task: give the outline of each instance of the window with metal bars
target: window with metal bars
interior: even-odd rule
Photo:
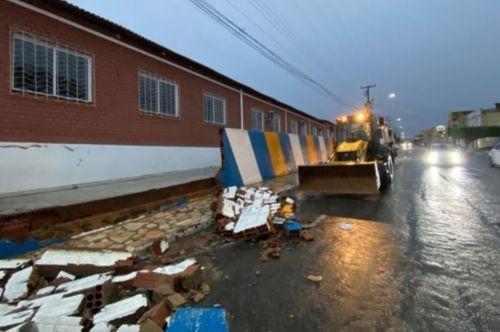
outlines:
[[[291,133],[294,134],[299,134],[299,124],[297,120],[293,120],[292,118],[291,123]]]
[[[16,33],[13,37],[12,42],[12,90],[31,94],[51,96],[71,100],[88,102],[92,102],[92,64],[91,57],[58,46],[31,36]]]
[[[280,126],[280,116],[276,114],[273,114],[273,116],[271,120],[272,130],[274,132],[279,133],[281,129]]]
[[[140,111],[150,113],[168,116],[176,117],[179,115],[178,108],[178,86],[170,80],[163,79],[144,73],[140,73],[139,78],[139,105]]]
[[[260,131],[264,131],[264,113],[261,111],[256,109],[252,109],[251,112],[251,129]]]
[[[204,104],[203,108],[204,120],[205,122],[214,124],[225,125],[226,117],[226,110],[225,101],[223,98],[217,97],[213,95],[208,93],[204,93]]]

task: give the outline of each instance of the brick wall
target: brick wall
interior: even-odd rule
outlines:
[[[228,127],[240,128],[240,97],[239,93],[108,41],[6,1],[0,1],[0,10],[0,110],[2,121],[0,121],[0,141],[104,144],[137,145],[200,146],[214,147],[219,146],[219,125],[203,123],[203,92],[207,91],[226,99],[226,115]],[[23,31],[92,56],[94,77],[93,82],[93,102],[89,104],[79,103],[44,97],[38,97],[11,92],[10,85],[10,50],[12,32]],[[139,112],[138,97],[138,71],[145,71],[177,82],[179,86],[179,118],[171,118],[147,114]],[[250,109],[256,107],[264,111],[274,111],[281,119],[281,130],[285,131],[285,118],[284,111],[250,97],[244,97],[244,118],[245,128],[251,128]],[[74,18],[65,13],[56,13],[88,26],[91,24]],[[302,119],[288,112],[288,129],[292,118]],[[266,120],[266,130],[270,129],[270,123]]]

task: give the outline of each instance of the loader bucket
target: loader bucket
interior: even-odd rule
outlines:
[[[309,166],[300,166],[298,171],[299,177],[299,190],[308,193],[350,194],[373,194],[377,193],[380,186],[380,182],[376,162],[357,163],[349,162],[336,162],[328,164]]]

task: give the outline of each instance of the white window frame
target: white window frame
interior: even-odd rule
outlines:
[[[167,78],[162,77],[150,73],[145,71],[139,71],[138,80],[138,99],[139,111],[143,113],[156,115],[159,116],[171,118],[180,118],[179,105],[179,85],[174,81]],[[153,112],[146,109],[141,109],[141,93],[140,89],[141,89],[140,83],[141,75],[149,79],[152,79],[157,81],[155,85],[156,87],[156,95],[157,103],[156,112]],[[160,112],[160,82],[171,85],[175,87],[175,114],[166,114]]]
[[[254,108],[252,108],[251,111],[251,128],[252,130],[256,130],[264,132],[265,130],[264,123],[264,112],[261,110]],[[259,126],[262,128],[255,128],[253,127],[254,123],[253,118],[253,114],[259,114],[260,122]]]
[[[20,32],[16,32],[12,34],[10,46],[11,48],[11,91],[18,92],[30,95],[39,95],[77,102],[89,103],[93,103],[93,58],[89,55],[71,50],[69,48],[60,46],[55,43],[50,42],[33,35]],[[33,42],[36,48],[37,45],[42,45],[48,48],[52,48],[52,93],[39,92],[16,88],[14,84],[14,78],[15,70],[14,66],[15,62],[15,51],[13,47],[15,38],[25,41]],[[59,95],[57,93],[57,86],[58,82],[57,77],[57,52],[59,51],[63,52],[87,59],[87,99],[76,98]],[[35,69],[36,67],[36,57],[35,59]]]
[[[209,92],[205,91],[203,94],[203,121],[206,123],[212,124],[225,126],[226,124],[226,99]],[[223,112],[222,116],[223,122],[209,121],[205,118],[206,111],[205,108],[205,97],[206,97],[222,101],[223,108]],[[214,115],[214,120],[215,118],[215,113]]]

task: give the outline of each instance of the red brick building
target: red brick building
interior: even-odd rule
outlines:
[[[57,0],[5,0],[0,2],[0,156],[0,193],[43,188],[151,174],[181,169],[220,165],[220,128],[228,127],[318,135],[333,135],[334,124],[318,119],[259,92],[102,18],[67,3]]]

